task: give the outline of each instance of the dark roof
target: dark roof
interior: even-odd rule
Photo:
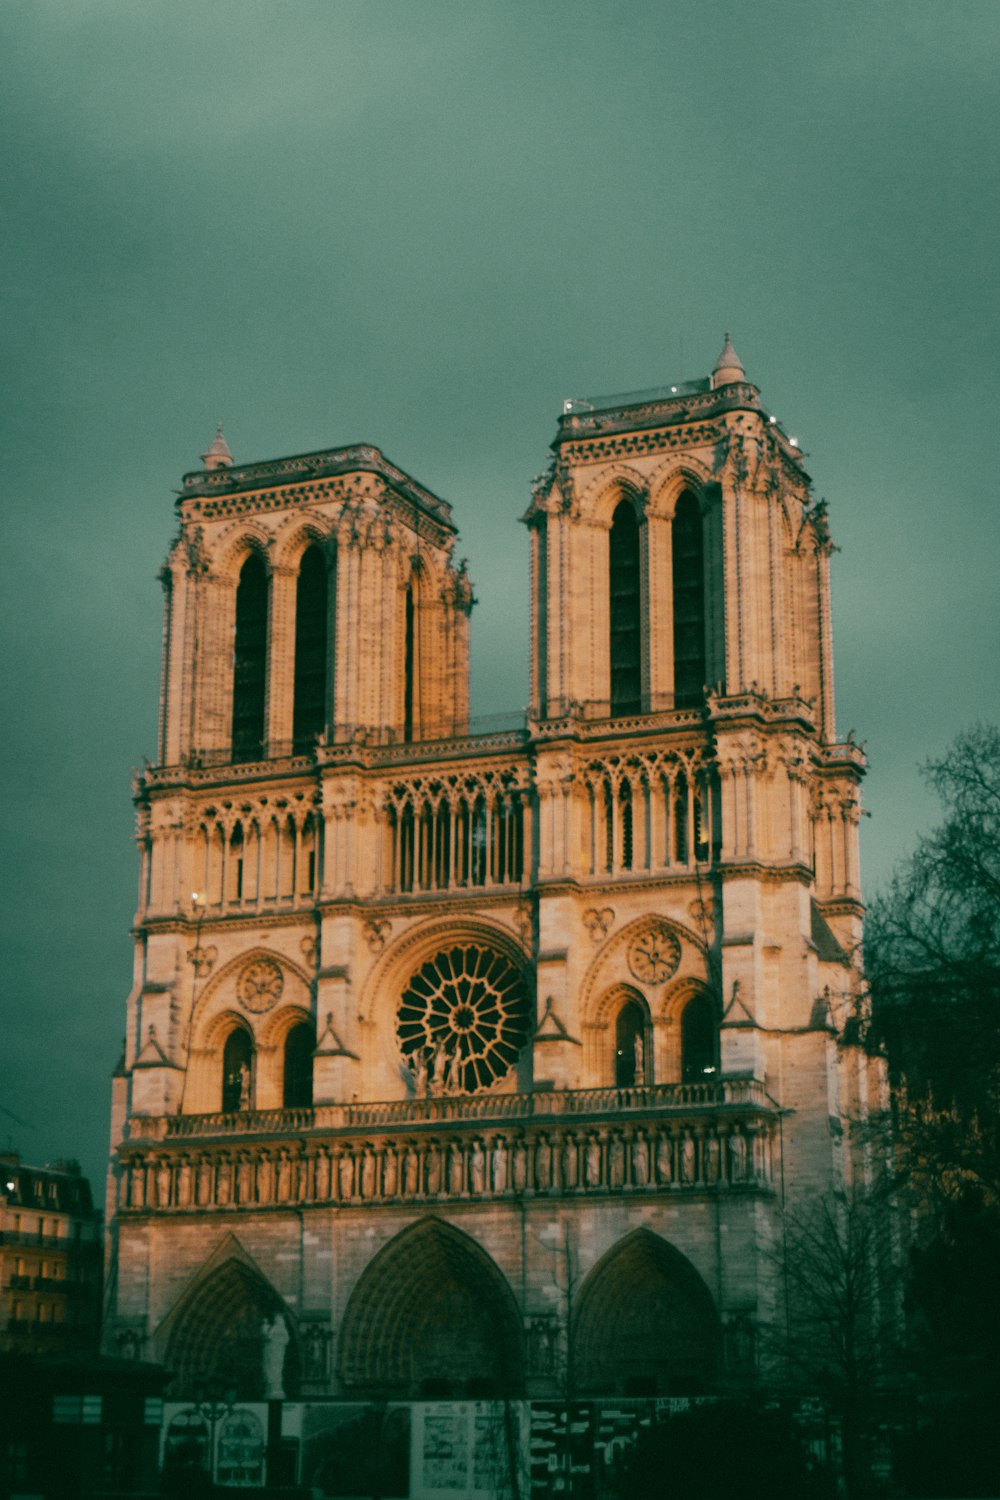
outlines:
[[[818,956],[823,961],[849,964],[849,955],[839,942],[815,901],[811,899],[811,937]]]

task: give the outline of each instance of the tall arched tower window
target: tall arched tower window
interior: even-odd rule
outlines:
[[[232,732],[232,753],[234,762],[252,760],[262,755],[264,740],[268,586],[264,562],[255,552],[243,563],[236,595]]]
[[[637,1000],[627,1000],[619,1010],[615,1026],[615,1085],[620,1088],[644,1086],[649,1076],[649,1060],[647,1054],[647,1012]]]
[[[641,664],[642,659],[640,558],[639,529],[633,505],[624,499],[614,511],[609,542],[610,636],[610,710],[613,717],[640,712],[642,699]]]
[[[672,526],[672,551],[674,671],[674,707],[692,707],[701,702],[706,677],[704,551],[701,514],[697,499],[690,491],[685,491],[679,499]]]
[[[320,546],[311,545],[303,555],[297,581],[294,674],[293,752],[297,754],[308,751],[326,724],[326,698],[329,649],[327,566]]]
[[[712,997],[703,991],[693,997],[684,1008],[681,1018],[682,1081],[686,1083],[700,1083],[713,1082],[717,1076],[719,1064],[719,1038],[717,1010]]]
[[[406,591],[405,606],[404,639],[404,740],[408,742],[413,741],[416,662],[415,636],[416,630],[416,585],[412,579]]]

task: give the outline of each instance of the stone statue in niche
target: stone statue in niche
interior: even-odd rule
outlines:
[[[633,1184],[637,1187],[644,1187],[648,1185],[649,1177],[649,1155],[648,1146],[644,1135],[640,1131],[635,1137],[632,1144],[632,1174]]]
[[[344,1151],[339,1158],[338,1169],[339,1189],[340,1197],[345,1200],[349,1200],[353,1196],[354,1184],[354,1164],[353,1159],[349,1151]]]
[[[179,1206],[184,1207],[189,1205],[191,1198],[191,1167],[188,1161],[184,1159],[179,1167],[177,1197]]]
[[[209,1202],[211,1189],[211,1166],[208,1160],[203,1158],[199,1163],[197,1175],[197,1198],[199,1205],[205,1205]]]
[[[428,1195],[437,1195],[441,1189],[441,1164],[440,1153],[437,1147],[432,1145],[428,1153],[426,1186]]]
[[[523,1140],[518,1140],[515,1145],[513,1153],[513,1187],[516,1192],[524,1192],[527,1182],[527,1155]]]
[[[443,1039],[439,1039],[434,1049],[432,1064],[432,1091],[434,1095],[439,1097],[445,1092],[447,1057]]]
[[[712,1184],[718,1181],[720,1173],[720,1145],[717,1135],[713,1132],[706,1137],[704,1148],[705,1152],[705,1177],[708,1183]]]
[[[264,1203],[271,1201],[273,1190],[274,1174],[272,1161],[269,1155],[263,1154],[259,1160],[257,1166],[257,1196],[259,1202]]]
[[[251,1070],[245,1061],[240,1064],[238,1071],[240,1091],[239,1102],[239,1109],[243,1111],[251,1109],[252,1105],[251,1094]]]
[[[506,1190],[507,1180],[507,1155],[504,1141],[501,1137],[497,1137],[494,1144],[491,1162],[493,1192],[502,1193]]]
[[[641,1087],[645,1082],[645,1072],[644,1041],[641,1033],[637,1033],[634,1039],[634,1086]]]
[[[419,1190],[419,1158],[412,1144],[407,1149],[404,1166],[404,1191],[407,1197],[415,1197]]]
[[[461,1148],[453,1141],[449,1149],[449,1164],[448,1173],[450,1194],[456,1195],[461,1193],[463,1184],[463,1165]]]
[[[585,1180],[587,1188],[596,1188],[600,1185],[601,1165],[601,1149],[599,1139],[595,1136],[591,1136],[587,1143],[585,1154]]]
[[[290,1195],[291,1183],[291,1165],[287,1154],[283,1149],[279,1155],[277,1174],[277,1198],[281,1201],[287,1201]]]
[[[620,1188],[624,1186],[625,1163],[624,1145],[621,1138],[616,1132],[611,1138],[608,1151],[608,1174],[609,1186],[613,1188]]]
[[[564,1137],[562,1149],[562,1178],[564,1187],[571,1188],[576,1187],[577,1175],[577,1148],[575,1139],[571,1134]]]
[[[535,1161],[536,1183],[537,1189],[541,1191],[547,1190],[552,1185],[552,1157],[551,1148],[546,1137],[542,1135],[537,1144]]]
[[[296,1184],[295,1191],[296,1201],[305,1201],[308,1195],[309,1158],[301,1154],[297,1159],[295,1176]]]
[[[265,1320],[262,1325],[263,1343],[263,1371],[265,1387],[265,1395],[267,1399],[283,1399],[284,1395],[283,1379],[285,1354],[289,1341],[289,1333],[283,1318],[276,1313],[271,1320]]]
[[[376,1190],[376,1173],[377,1161],[371,1149],[365,1146],[362,1165],[362,1196],[367,1199],[374,1197]]]
[[[137,1160],[131,1163],[129,1169],[128,1192],[128,1202],[131,1207],[140,1207],[144,1206],[145,1188],[145,1173],[144,1164]]]
[[[478,1195],[483,1193],[485,1184],[485,1158],[481,1144],[477,1139],[473,1144],[470,1156],[469,1170],[471,1191]]]
[[[304,1378],[308,1381],[317,1382],[325,1380],[328,1374],[329,1330],[321,1324],[313,1323],[306,1325],[303,1331]]]
[[[330,1161],[326,1152],[321,1149],[317,1156],[315,1177],[316,1193],[317,1199],[324,1200],[329,1197],[330,1187]]]
[[[428,1071],[427,1060],[423,1049],[418,1049],[414,1055],[413,1076],[415,1097],[420,1098],[426,1097],[428,1092]]]
[[[386,1197],[392,1197],[396,1195],[398,1170],[397,1158],[395,1148],[390,1146],[386,1152],[383,1171],[383,1192]]]
[[[216,1200],[219,1205],[225,1206],[231,1201],[232,1193],[232,1167],[228,1158],[223,1157],[218,1164],[216,1176]]]
[[[673,1175],[673,1149],[672,1138],[666,1134],[662,1134],[659,1138],[656,1150],[656,1168],[660,1183],[671,1183]]]
[[[693,1136],[685,1131],[681,1149],[681,1180],[688,1185],[696,1180],[696,1144]]]
[[[462,1082],[462,1074],[460,1050],[460,1044],[457,1043],[448,1065],[447,1086],[448,1092],[453,1095],[457,1095],[463,1093]]]
[[[252,1166],[250,1160],[245,1154],[241,1154],[238,1162],[237,1173],[237,1193],[240,1204],[244,1204],[252,1201]]]
[[[157,1172],[157,1202],[159,1207],[164,1208],[169,1206],[170,1199],[171,1171],[169,1163],[164,1159],[160,1162]]]

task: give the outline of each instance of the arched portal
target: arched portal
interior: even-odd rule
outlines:
[[[709,1291],[691,1263],[677,1250],[647,1228],[638,1229],[612,1248],[590,1272],[581,1290],[573,1318],[574,1380],[580,1392],[609,1395],[699,1394],[712,1390],[717,1381],[719,1356],[719,1324]]]
[[[207,1393],[231,1394],[234,1400],[255,1401],[284,1392],[285,1397],[297,1394],[299,1361],[292,1328],[282,1298],[253,1266],[234,1257],[226,1260],[195,1285],[172,1316],[164,1361],[175,1377],[170,1392],[175,1399],[197,1400]]]
[[[436,1219],[426,1219],[406,1229],[379,1252],[360,1279],[347,1306],[340,1341],[340,1375],[345,1385],[361,1390],[390,1391],[411,1397],[496,1395],[518,1392],[523,1381],[521,1324],[516,1303],[502,1272],[475,1242],[451,1226]]]
[[[254,1047],[251,1035],[245,1027],[238,1025],[229,1033],[223,1048],[221,1109],[225,1114],[253,1107],[254,1073]]]
[[[649,1074],[649,1021],[647,1009],[637,999],[627,999],[619,1009],[615,1024],[615,1085],[620,1088],[645,1085]]]

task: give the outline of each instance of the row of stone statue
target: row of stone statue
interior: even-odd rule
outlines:
[[[765,1127],[750,1123],[715,1129],[633,1129],[439,1140],[380,1141],[296,1151],[287,1149],[129,1157],[122,1166],[120,1202],[122,1208],[169,1208],[434,1197],[471,1197],[526,1193],[689,1188],[768,1182],[771,1178],[771,1136]]]

